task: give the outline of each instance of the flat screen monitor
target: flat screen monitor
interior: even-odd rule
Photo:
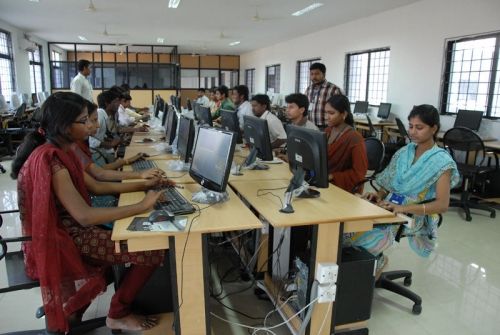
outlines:
[[[160,124],[165,124],[166,117],[169,109],[170,108],[168,104],[169,103],[164,102],[163,109],[161,109],[162,114],[162,118],[161,122],[163,122]]]
[[[366,114],[368,111],[368,102],[366,101],[356,101],[355,104],[353,112],[355,114]]]
[[[204,127],[199,127],[195,147],[189,173],[192,178],[203,187],[216,192],[225,192],[233,158],[236,141],[236,137],[234,133],[219,129]]]
[[[392,105],[391,103],[380,103],[378,110],[377,117],[381,119],[386,119],[388,118],[390,114],[390,110]]]
[[[193,111],[194,119],[197,120],[198,120],[197,115],[197,113],[199,106],[202,106],[196,102],[192,102]]]
[[[192,104],[190,99],[188,98],[186,102],[186,107],[190,112],[192,109]]]
[[[245,162],[245,166],[251,165],[255,160],[255,156],[265,161],[269,161],[273,160],[272,148],[270,138],[268,126],[267,121],[254,116],[244,115],[244,137],[251,150],[251,151]]]
[[[237,143],[242,143],[241,129],[240,129],[238,116],[236,111],[228,110],[221,109],[220,113],[221,119],[221,127],[226,130],[234,132],[237,136]]]
[[[163,98],[159,97],[157,101],[157,103],[155,107],[154,115],[157,119],[158,118],[159,112],[162,110],[164,110],[165,104],[165,102]]]
[[[483,115],[483,111],[463,110],[458,110],[458,112],[454,123],[454,127],[465,127],[470,129],[474,131],[478,131],[480,127]]]
[[[195,115],[197,120],[198,120],[199,125],[213,127],[212,117],[211,114],[210,109],[209,107],[201,106],[199,105],[195,111]]]
[[[326,134],[317,130],[308,129],[304,127],[290,125],[287,140],[287,152],[290,169],[294,174],[285,194],[285,204],[280,211],[286,213],[294,213],[291,203],[293,194],[299,194],[298,197],[310,198],[319,197],[319,192],[308,188],[304,187],[304,182],[311,186],[322,188],[329,188],[328,173],[327,150],[327,141]]]
[[[174,141],[176,136],[177,124],[178,119],[177,114],[174,109],[170,106],[169,107],[166,112],[166,116],[164,126],[165,130],[165,134],[166,140],[170,146]]]
[[[195,134],[194,122],[193,119],[188,118],[183,116],[181,116],[179,120],[178,138],[177,143],[177,148],[179,156],[180,156],[180,160],[186,162],[184,163],[189,163],[193,147]]]

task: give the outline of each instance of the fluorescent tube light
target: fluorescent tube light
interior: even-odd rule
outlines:
[[[235,46],[241,43],[240,41],[235,41],[228,44],[231,46]]]
[[[158,37],[157,39],[157,43],[164,43],[164,38]]]
[[[180,0],[169,0],[168,8],[177,8],[180,2]]]
[[[314,3],[309,6],[302,9],[291,14],[293,16],[300,16],[309,12],[313,10],[322,6],[323,6],[323,3]]]
[[[87,38],[83,36],[79,35],[78,38],[82,41],[87,41]]]

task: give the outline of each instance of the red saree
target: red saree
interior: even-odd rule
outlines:
[[[60,161],[68,171],[75,187],[90,206],[90,201],[84,182],[82,166],[72,150],[66,152],[48,143],[35,149],[23,166],[18,177],[18,185],[19,205],[23,230],[26,235],[32,236],[32,241],[23,243],[27,276],[39,280],[41,289],[43,302],[47,320],[47,328],[51,331],[67,332],[69,329],[67,317],[88,305],[97,295],[105,290],[106,284],[101,268],[93,268],[83,263],[80,253],[71,237],[64,228],[56,206],[56,200],[52,187],[52,165],[54,160]]]
[[[358,183],[363,180],[367,172],[368,164],[365,144],[362,136],[353,129],[349,127],[332,143],[328,142],[328,171],[333,177],[333,184],[351,193],[353,187]],[[329,141],[332,128],[328,126],[325,130]]]

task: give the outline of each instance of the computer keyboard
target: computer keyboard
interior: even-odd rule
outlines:
[[[132,164],[132,169],[135,171],[139,171],[151,169],[157,167],[154,161],[148,160],[139,160],[133,163]]]
[[[176,215],[190,214],[196,211],[193,205],[180,194],[175,187],[171,186],[161,190],[164,192],[163,201],[158,201],[155,205],[155,209],[164,209]]]

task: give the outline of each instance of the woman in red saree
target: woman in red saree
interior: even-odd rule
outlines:
[[[350,111],[350,103],[347,97],[340,95],[333,95],[327,102],[325,106],[326,118],[328,126],[325,130],[328,140],[328,177],[330,182],[346,191],[351,192],[354,186],[365,178],[368,166],[366,150],[363,137],[353,128],[353,117]]]
[[[92,208],[81,163],[73,152],[74,143],[88,136],[88,114],[84,99],[75,93],[59,92],[50,96],[42,107],[41,127],[37,131],[27,135],[13,162],[12,177],[18,179],[18,199],[23,229],[26,235],[32,236],[32,240],[23,244],[27,274],[40,282],[48,330],[66,333],[69,329],[68,319],[73,316],[80,315],[95,297],[106,289],[103,271],[112,264],[133,263],[129,271],[112,299],[106,323],[109,328],[141,331],[156,326],[156,320],[130,313],[130,305],[134,298],[156,268],[162,263],[164,254],[163,250],[132,253],[125,250],[116,254],[110,231],[103,230],[98,224],[142,213],[151,209],[161,193],[149,191],[141,202],[128,206],[109,208]]]

